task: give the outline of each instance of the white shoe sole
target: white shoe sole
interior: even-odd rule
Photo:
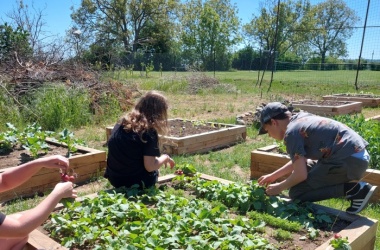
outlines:
[[[367,205],[369,200],[377,188],[377,186],[372,186],[372,187],[364,199],[354,199],[352,202],[352,206],[350,207],[357,209],[354,211],[346,211],[347,213],[352,214],[356,214],[362,211]]]

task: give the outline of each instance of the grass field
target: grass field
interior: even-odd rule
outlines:
[[[249,111],[254,111],[261,102],[306,99],[321,100],[323,95],[338,93],[368,93],[380,95],[380,72],[368,71],[361,71],[358,78],[359,91],[355,90],[356,71],[308,71],[274,72],[274,80],[269,90],[269,83],[271,72],[266,72],[261,85],[257,82],[258,72],[239,71],[231,72],[215,72],[215,76],[219,84],[209,84],[214,78],[214,72],[209,72],[204,74],[191,72],[149,72],[148,78],[144,72],[123,72],[108,73],[103,77],[107,78],[111,77],[142,93],[152,89],[162,91],[168,98],[170,106],[169,118],[180,118],[231,123],[235,123],[236,115]],[[201,172],[237,182],[245,182],[249,180],[250,172],[250,152],[259,147],[275,143],[275,141],[267,136],[257,136],[257,129],[253,126],[248,128],[247,141],[229,148],[204,154],[173,156],[177,164],[192,163]],[[89,147],[107,150],[104,146],[105,140],[105,126],[114,124],[117,120],[105,120],[100,123],[74,128],[74,132],[77,138],[85,140]],[[7,213],[23,210],[35,205],[40,198],[33,200],[16,202],[1,209]],[[98,180],[81,188],[81,196],[110,186],[101,176]],[[326,206],[344,210],[348,205],[347,201],[340,199],[332,199],[319,203]],[[378,219],[380,218],[380,204],[372,204],[360,214]],[[362,112],[366,118],[380,114],[380,107],[376,108],[364,108]],[[188,88],[192,82],[197,88],[195,93],[189,93]],[[376,245],[376,249],[380,249],[380,229],[378,229]],[[172,173],[168,169],[163,169],[161,174]],[[123,114],[115,114],[115,118]],[[136,99],[141,95],[137,94]]]

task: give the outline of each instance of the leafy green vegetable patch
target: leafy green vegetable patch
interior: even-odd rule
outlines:
[[[287,201],[278,197],[269,197],[265,195],[264,189],[255,183],[247,184],[223,184],[217,181],[209,181],[202,179],[197,175],[190,177],[182,175],[174,178],[172,182],[165,183],[142,191],[136,188],[102,191],[95,199],[86,199],[81,202],[66,202],[64,208],[51,216],[50,220],[44,226],[49,233],[51,237],[70,249],[303,249],[305,243],[314,248],[327,240],[332,234],[331,230],[334,219],[322,211],[317,211],[308,203],[299,204]]]

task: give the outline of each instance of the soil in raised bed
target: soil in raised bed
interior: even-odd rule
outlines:
[[[173,120],[169,120],[168,124],[169,128],[169,132],[168,135],[172,137],[182,137],[199,134],[218,130],[225,127],[224,125],[220,126],[216,123],[213,125],[206,122],[194,121],[182,120],[177,119]]]
[[[17,166],[33,160],[33,158],[29,152],[28,150],[21,148],[14,148],[12,151],[8,152],[4,152],[0,153],[0,169],[8,168]],[[39,158],[54,155],[59,155],[66,156],[67,152],[67,148],[61,146],[57,146],[52,144],[49,144],[49,149],[47,153],[40,153],[38,157]],[[76,155],[81,153],[78,153],[80,152],[72,154],[72,155]]]

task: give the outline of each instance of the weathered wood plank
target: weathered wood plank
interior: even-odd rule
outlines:
[[[325,100],[342,101],[346,101],[361,102],[363,107],[375,107],[380,106],[380,98],[378,97],[369,97],[351,96],[343,96],[340,94],[335,94],[333,95],[327,95],[322,97],[324,101]]]
[[[335,106],[329,105],[320,105],[316,104],[316,105],[305,104],[301,103],[308,100],[302,100],[298,101],[292,102],[293,107],[318,115],[332,116],[345,114],[360,113],[362,110],[362,103],[360,102],[339,102],[342,103]]]
[[[207,122],[206,124],[215,126],[216,127],[220,127],[220,129],[213,131],[187,136],[181,137],[165,136],[159,135],[161,143],[163,147],[163,153],[175,155],[182,154],[203,153],[208,151],[238,143],[245,140],[246,136],[246,126],[220,123]],[[107,142],[114,126],[107,126],[106,128],[106,132]],[[187,121],[183,119],[178,118],[170,120],[178,120]]]

